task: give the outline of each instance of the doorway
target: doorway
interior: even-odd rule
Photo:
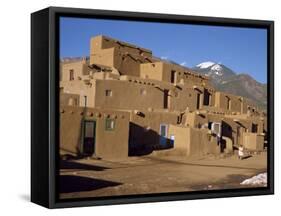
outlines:
[[[91,121],[87,120],[88,121],[84,121],[84,128],[83,145],[83,154],[89,156],[93,155],[95,152],[95,141],[96,127],[96,123],[95,121]]]

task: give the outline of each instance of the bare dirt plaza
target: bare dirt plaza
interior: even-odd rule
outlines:
[[[209,190],[248,187],[240,185],[243,180],[267,170],[266,163],[266,153],[264,152],[259,155],[255,155],[249,158],[240,161],[235,155],[225,158],[218,158],[211,156],[207,157],[187,158],[176,156],[155,156],[151,155],[142,157],[134,157],[124,161],[112,161],[88,159],[61,161],[60,198],[67,198],[92,197],[118,195],[141,194],[190,191],[199,190]],[[264,185],[255,185],[259,187]]]

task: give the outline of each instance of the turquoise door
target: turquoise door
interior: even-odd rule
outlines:
[[[166,146],[167,142],[167,125],[165,124],[160,124],[160,145],[162,146]]]

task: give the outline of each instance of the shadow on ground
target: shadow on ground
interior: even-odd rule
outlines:
[[[98,171],[102,171],[106,169],[110,169],[111,168],[100,166],[87,164],[83,163],[84,164],[80,163],[74,161],[62,160],[60,162],[60,169],[70,169],[85,170]]]
[[[122,183],[110,181],[103,180],[99,179],[91,178],[79,176],[66,175],[62,175],[59,177],[60,187],[59,189],[60,193],[68,193],[86,191],[90,191],[108,187],[111,187],[121,185]]]

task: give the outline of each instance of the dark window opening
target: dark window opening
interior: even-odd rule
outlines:
[[[181,116],[177,116],[177,124],[180,124],[181,122],[181,118],[182,120]]]
[[[171,73],[171,83],[175,83],[176,79],[176,71],[172,70]]]
[[[169,97],[168,93],[169,95],[169,90],[165,89],[164,92],[164,101],[163,105],[164,109],[168,109],[168,95]]]
[[[257,133],[258,129],[258,125],[256,124],[252,124],[252,131],[253,133]]]
[[[227,109],[230,110],[231,108],[231,101],[229,97],[225,97],[227,98]]]
[[[69,71],[69,77],[70,81],[73,80],[74,80],[74,70],[72,69],[70,70]]]
[[[106,91],[105,89],[105,95],[109,97],[113,96],[112,95],[112,90],[107,89]]]
[[[197,100],[196,109],[200,109],[200,95],[201,94],[197,93]]]
[[[204,98],[203,103],[205,106],[209,106],[210,104],[210,98],[211,94],[209,93],[207,89],[204,89]]]
[[[212,123],[214,122],[208,122],[208,129],[211,130],[212,128]]]

